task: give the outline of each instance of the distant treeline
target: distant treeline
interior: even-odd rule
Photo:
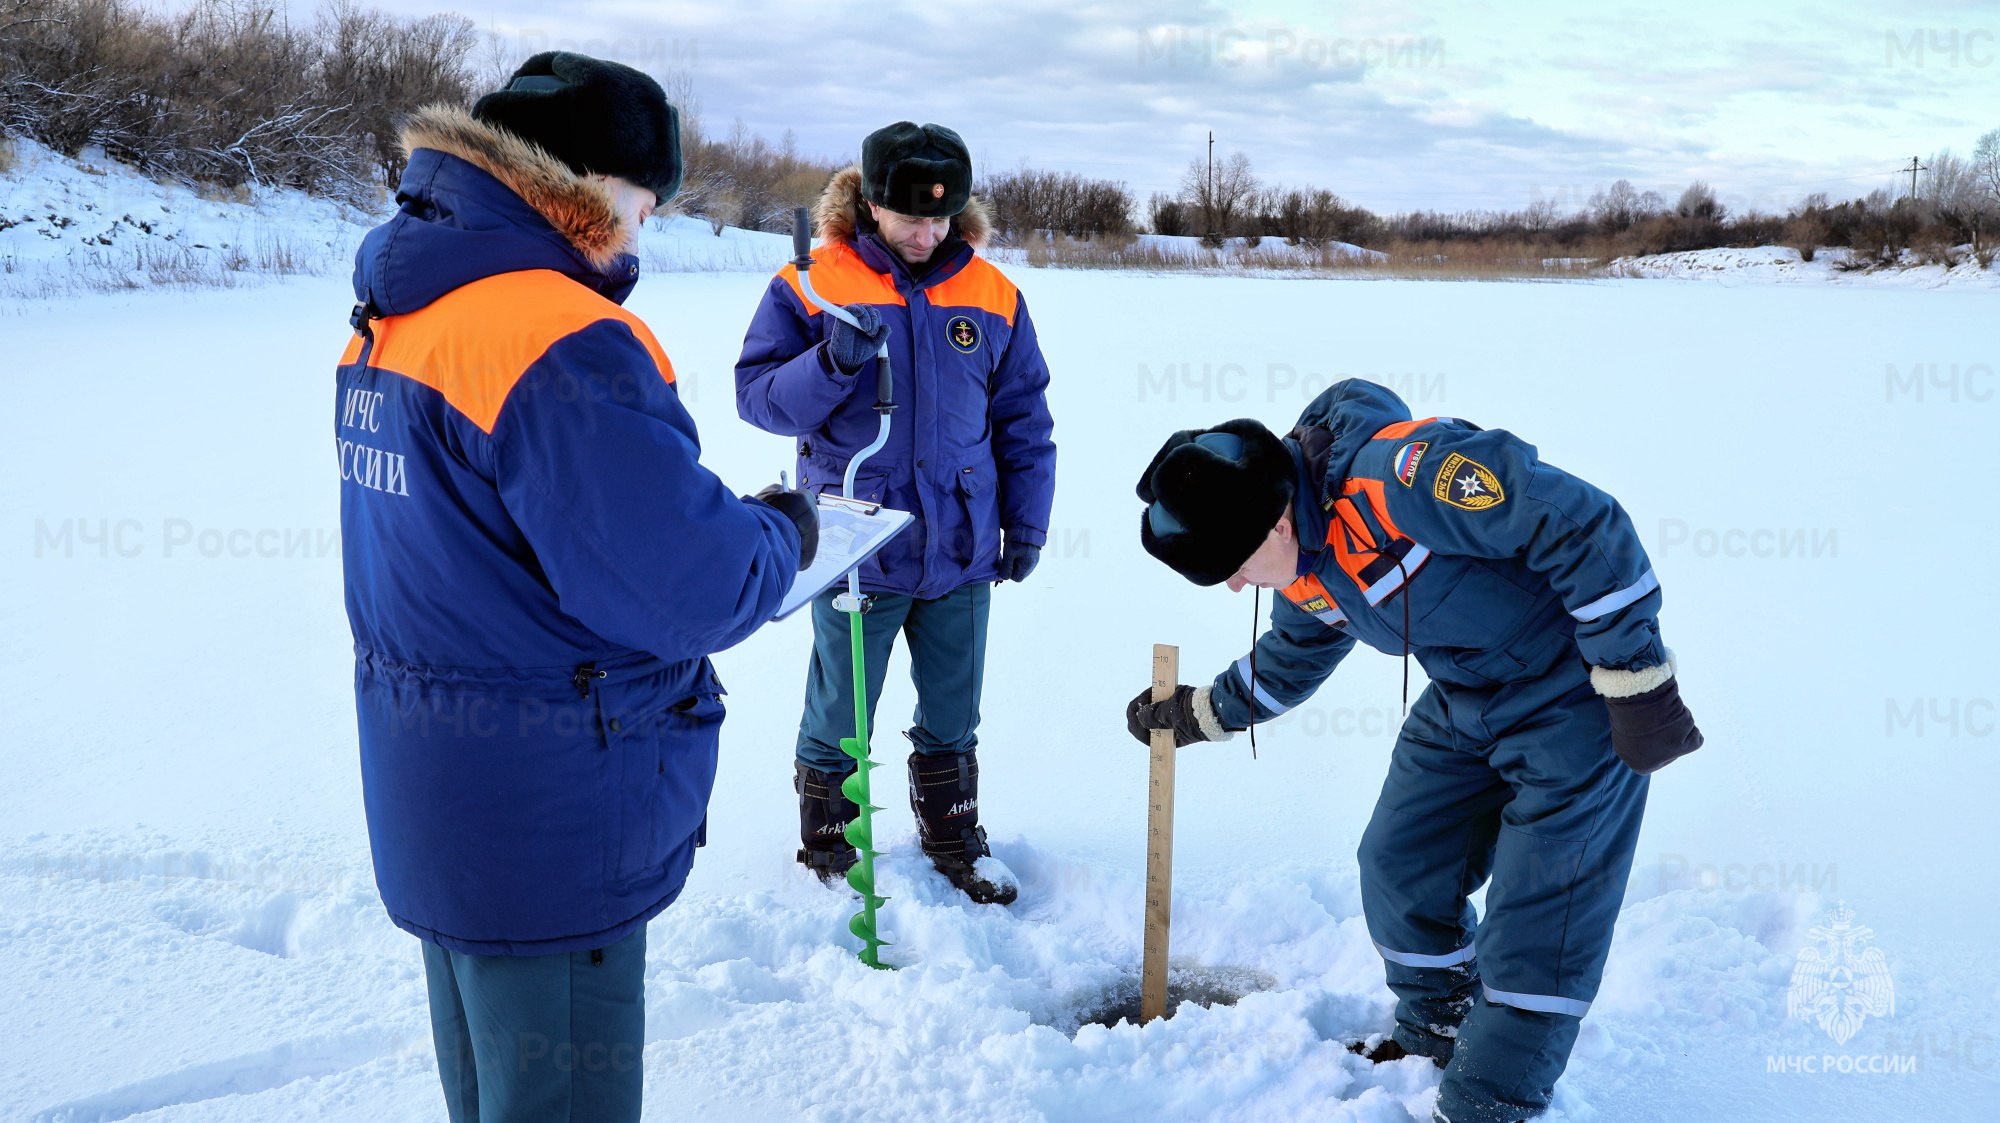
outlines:
[[[245,0],[203,0],[175,15],[123,0],[0,0],[0,134],[28,137],[70,155],[92,145],[147,172],[191,182],[290,186],[333,196],[364,198],[394,184],[402,169],[396,129],[409,111],[434,102],[465,104],[500,83],[518,63],[506,41],[483,35],[462,15],[401,18],[346,0],[326,0],[309,21],[293,22],[284,6]],[[1188,164],[1177,192],[1155,194],[1142,206],[1122,182],[1026,167],[979,176],[975,189],[991,203],[1002,243],[1127,241],[1138,232],[1197,237],[1208,243],[1273,238],[1312,249],[1343,242],[1388,252],[1473,257],[1603,258],[1725,246],[1792,245],[1808,257],[1822,246],[1848,246],[1861,261],[1891,260],[1910,248],[1938,258],[1969,242],[1985,258],[2000,218],[2000,128],[1980,136],[1969,159],[1940,151],[1925,161],[1914,196],[1883,191],[1836,203],[1816,193],[1782,213],[1730,212],[1707,183],[1690,183],[1673,202],[1619,179],[1572,211],[1544,199],[1517,210],[1376,214],[1325,188],[1263,183],[1244,153]],[[794,207],[812,204],[833,172],[851,161],[802,156],[789,130],[775,145],[736,122],[724,136],[710,136],[687,74],[658,75],[682,114],[686,175],[677,208],[721,226],[784,231]]]

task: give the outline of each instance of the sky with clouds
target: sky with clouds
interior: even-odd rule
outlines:
[[[1945,147],[1966,155],[1982,133],[2000,127],[2000,4],[1992,0],[1732,0],[1584,4],[1385,0],[1367,3],[1027,0],[968,5],[880,0],[859,4],[771,0],[725,3],[676,0],[372,0],[401,14],[457,10],[494,37],[494,55],[515,62],[540,49],[575,49],[690,77],[707,129],[723,132],[736,120],[774,139],[791,128],[802,152],[834,158],[856,152],[866,132],[899,118],[938,122],[958,129],[986,170],[1023,164],[1122,180],[1140,196],[1173,188],[1214,131],[1218,156],[1243,150],[1264,180],[1326,187],[1377,211],[1521,206],[1544,197],[1570,208],[1618,177],[1671,198],[1692,179],[1708,180],[1734,209],[1780,210],[1812,190],[1843,197],[1897,184],[1896,167]]]

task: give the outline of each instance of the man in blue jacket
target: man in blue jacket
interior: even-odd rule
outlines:
[[[1269,631],[1207,687],[1179,686],[1165,702],[1144,691],[1127,706],[1128,727],[1143,743],[1154,729],[1173,729],[1177,745],[1220,739],[1296,708],[1322,684],[1357,641],[1419,661],[1431,682],[1408,715],[1359,854],[1365,917],[1398,1003],[1392,1036],[1354,1049],[1377,1063],[1421,1054],[1445,1069],[1435,1117],[1453,1123],[1517,1120],[1545,1109],[1599,984],[1642,818],[1650,773],[1702,744],[1659,634],[1660,585],[1627,515],[1611,496],[1539,459],[1536,449],[1508,433],[1441,416],[1419,420],[1386,388],[1352,379],[1319,396],[1282,440],[1252,419],[1173,434],[1140,478],[1142,545],[1195,584],[1277,589]],[[1476,917],[1467,896],[1491,877],[1484,918]]]
[[[678,119],[656,83],[634,69],[573,54],[543,53],[471,111],[439,106],[417,113],[403,132],[409,159],[394,218],[368,235],[356,257],[354,335],[337,371],[335,411],[347,608],[356,652],[355,688],[365,806],[379,889],[394,923],[422,938],[441,1079],[453,1121],[638,1120],[640,1110],[645,924],[680,894],[705,828],[724,693],[706,656],[739,642],[770,617],[817,541],[813,503],[798,492],[739,499],[700,463],[695,424],[678,400],[672,367],[647,326],[620,305],[638,277],[633,243],[641,220],[680,182]]]
[[[812,491],[840,493],[848,461],[876,438],[874,355],[888,339],[897,409],[888,445],[864,462],[854,497],[914,512],[919,522],[862,567],[861,586],[876,598],[864,624],[868,711],[872,717],[895,635],[907,636],[917,694],[908,771],[921,844],[937,869],[975,901],[1009,903],[1017,893],[1010,873],[992,857],[978,815],[977,730],[991,584],[1028,577],[1045,542],[1054,490],[1055,449],[1045,392],[1049,377],[1024,300],[1001,272],[976,253],[990,227],[984,206],[971,193],[970,159],[959,135],[941,126],[898,122],[865,138],[861,163],[835,175],[814,209],[820,244],[810,276],[820,295],[857,313],[860,331],[807,304],[791,266],[774,278],[755,314],[736,369],[738,413],[759,428],[797,439],[799,482]],[[815,643],[796,754],[795,785],[801,800],[801,863],[833,885],[857,857],[840,832],[856,810],[839,789],[854,766],[837,745],[855,726],[849,624],[829,593],[813,602]]]

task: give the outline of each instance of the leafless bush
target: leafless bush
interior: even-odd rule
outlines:
[[[1824,244],[1831,230],[1828,199],[1824,193],[1815,193],[1806,197],[1787,217],[1784,230],[1784,243],[1796,249],[1804,262],[1812,262],[1820,246]]]
[[[1178,197],[1155,193],[1150,199],[1148,207],[1148,223],[1152,232],[1167,236],[1186,236],[1193,232],[1186,206]]]
[[[976,190],[992,209],[998,234],[1008,239],[1020,238],[1039,230],[1081,239],[1099,236],[1122,237],[1132,232],[1133,197],[1122,183],[1088,178],[1078,174],[1035,170],[1024,167],[1013,171],[986,177]]]
[[[773,232],[790,231],[794,207],[811,206],[839,165],[800,155],[795,135],[788,129],[777,145],[751,133],[742,121],[736,121],[726,139],[708,140],[683,117],[683,152],[686,164],[682,194],[675,203],[682,212],[707,218],[718,235],[723,225]]]
[[[284,186],[350,198],[364,197],[401,170],[393,136],[397,117],[429,101],[465,101],[470,94],[465,65],[475,39],[470,22],[453,15],[404,20],[335,0],[310,24],[294,24],[285,9],[244,0],[202,0],[179,12],[158,11],[126,0],[0,0],[0,130],[29,137],[71,156],[92,144],[148,173],[187,182]]]

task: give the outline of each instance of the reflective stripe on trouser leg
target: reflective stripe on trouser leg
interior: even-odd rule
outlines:
[[[1437,1110],[1455,1123],[1483,1123],[1531,1117],[1546,1107],[1579,1033],[1580,1019],[1597,991],[1643,814],[1647,780],[1620,763],[1610,748],[1608,712],[1578,669],[1520,689],[1509,701],[1514,711],[1483,712],[1482,720],[1503,731],[1488,754],[1495,769],[1514,784],[1495,845],[1492,878],[1477,936],[1482,992],[1460,1028],[1456,1051],[1441,1083]]]
[[[1549,1105],[1555,1083],[1565,1067],[1581,1025],[1579,1018],[1496,1005],[1482,998],[1475,1003],[1459,1029],[1456,1047],[1442,1079],[1436,1105],[1438,1114],[1452,1123],[1506,1123],[1535,1116]]]
[[[1515,794],[1504,810],[1478,940],[1481,976],[1487,1000],[1526,1011],[1582,1017],[1596,994],[1622,901],[1643,816],[1648,780],[1623,764],[1611,750],[1606,705],[1582,682],[1503,734],[1490,756],[1502,775],[1516,780]]]
[[[1384,956],[1386,981],[1398,997],[1396,1039],[1408,1050],[1442,1058],[1450,1055],[1452,1035],[1473,997],[1478,979],[1469,893],[1487,878],[1499,807],[1509,791],[1481,757],[1454,749],[1441,689],[1433,685],[1418,699],[1399,736],[1383,791],[1359,847],[1362,899],[1371,937]]]

